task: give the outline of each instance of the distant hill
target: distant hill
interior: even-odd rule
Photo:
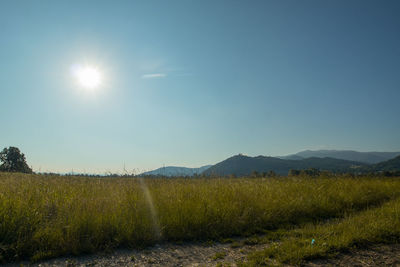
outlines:
[[[373,166],[373,170],[376,171],[400,171],[400,156],[397,157],[380,163],[379,163]]]
[[[361,162],[365,163],[374,164],[381,162],[386,161],[400,155],[400,152],[361,152],[349,150],[316,150],[314,151],[310,150],[306,150],[295,154],[281,157],[278,158],[284,159],[295,160],[299,160],[312,157],[324,158],[327,157],[346,160]]]
[[[139,175],[148,176],[152,176],[150,175],[159,176],[170,176],[168,177],[177,176],[192,176],[198,174],[200,174],[212,166],[210,165],[206,165],[208,166],[203,166],[199,168],[192,168],[182,167],[170,166],[158,168],[158,169],[142,173],[142,174]]]
[[[274,157],[268,157],[262,156],[252,157],[241,155],[236,155],[212,166],[202,173],[206,175],[229,175],[233,174],[239,176],[243,176],[250,175],[254,170],[260,173],[264,172],[273,171],[278,174],[283,175],[287,175],[290,169],[295,169],[299,170],[313,168],[337,172],[342,172],[353,171],[359,168],[366,167],[367,164],[358,162],[332,158],[319,158],[315,157],[311,158],[296,160],[281,159]]]

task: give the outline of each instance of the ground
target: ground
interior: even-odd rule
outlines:
[[[400,266],[400,244],[392,244],[390,245],[375,245],[368,248],[360,249],[353,250],[347,253],[340,254],[336,257],[332,259],[326,259],[316,260],[307,264],[306,267],[335,266],[341,266],[345,267],[349,266]]]
[[[179,244],[163,244],[140,250],[118,250],[107,254],[103,253],[76,257],[66,257],[54,259],[33,264],[26,262],[21,262],[5,265],[8,266],[43,266],[126,266],[233,266],[237,266],[237,263],[246,260],[246,256],[250,251],[260,250],[269,244],[259,244],[253,245],[233,240],[232,242],[226,243],[192,243],[177,245]],[[304,266],[311,267],[334,266],[400,266],[400,244],[392,244],[390,245],[376,245],[361,249],[354,249],[349,252],[340,254],[336,257],[331,259],[320,259],[307,262]]]

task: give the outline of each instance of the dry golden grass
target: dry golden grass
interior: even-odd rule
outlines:
[[[29,258],[35,260],[67,254],[77,254],[110,249],[121,246],[140,247],[164,241],[201,240],[217,240],[224,237],[244,235],[311,222],[319,222],[329,218],[340,217],[397,198],[400,194],[400,179],[344,178],[314,178],[226,179],[159,179],[58,177],[4,173],[0,173],[0,260],[7,261],[24,258]]]

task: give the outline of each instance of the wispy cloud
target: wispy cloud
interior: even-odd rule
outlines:
[[[145,79],[162,78],[163,78],[167,76],[167,74],[163,73],[154,73],[150,74],[146,74],[142,75],[142,78]]]

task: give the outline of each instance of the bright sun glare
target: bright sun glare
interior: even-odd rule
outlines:
[[[94,67],[90,66],[79,66],[75,68],[73,72],[80,86],[81,86],[88,89],[94,89],[98,87],[101,83],[101,75],[98,69]]]

